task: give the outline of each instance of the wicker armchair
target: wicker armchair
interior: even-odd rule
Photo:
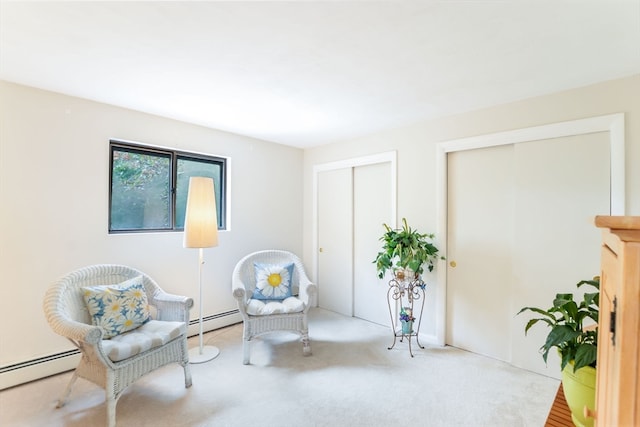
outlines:
[[[232,292],[237,301],[239,310],[243,320],[243,364],[250,364],[250,342],[253,338],[266,333],[281,331],[290,331],[300,335],[303,346],[303,352],[305,356],[311,354],[311,349],[308,330],[308,314],[310,307],[314,305],[317,292],[317,286],[311,282],[307,276],[301,260],[295,255],[289,252],[280,250],[264,250],[247,255],[238,262],[233,272],[232,279]],[[256,313],[253,304],[258,302],[252,298],[256,285],[254,262],[265,264],[282,265],[293,263],[293,276],[291,280],[292,293],[295,298],[291,300],[296,308],[289,309],[281,307],[269,311],[273,313]]]
[[[193,305],[193,299],[186,297],[167,294],[150,277],[139,271],[129,267],[118,265],[95,265],[82,268],[65,275],[50,286],[46,293],[43,306],[46,318],[54,332],[67,338],[81,351],[81,359],[64,393],[59,400],[57,407],[63,406],[71,391],[73,385],[79,376],[105,389],[107,409],[107,426],[112,427],[116,425],[115,413],[117,401],[127,387],[145,374],[171,363],[178,363],[183,367],[185,376],[185,387],[189,387],[193,384],[188,362],[187,337],[187,327],[189,319],[189,310]],[[145,323],[165,328],[170,325],[173,329],[171,334],[160,338],[157,333],[149,347],[138,348],[138,353],[122,359],[115,361],[109,347],[117,344],[103,337],[105,330],[98,326],[93,326],[89,312],[84,301],[81,287],[116,284],[141,275],[153,321]],[[134,335],[132,340],[138,345],[139,341]],[[122,335],[136,332],[135,329]]]

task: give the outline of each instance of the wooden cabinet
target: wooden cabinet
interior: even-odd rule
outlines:
[[[596,427],[625,427],[640,426],[640,221],[640,217],[629,217],[597,216],[595,222],[597,227],[603,228],[603,239],[601,260],[600,311],[599,319],[598,352],[596,394]]]

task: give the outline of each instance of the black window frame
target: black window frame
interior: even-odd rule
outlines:
[[[218,230],[227,230],[227,158],[223,157],[166,148],[117,140],[109,140],[109,179],[108,230],[109,234],[147,233],[166,232],[181,232],[185,228],[176,226],[178,166],[178,161],[182,160],[202,162],[220,166],[220,185],[218,190],[220,194],[220,199],[215,199],[218,206]],[[170,226],[162,228],[142,228],[112,229],[112,218],[113,181],[114,151],[123,151],[147,155],[153,155],[161,157],[169,157],[170,161],[170,207],[169,211],[170,219]]]

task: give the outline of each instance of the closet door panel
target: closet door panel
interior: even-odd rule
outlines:
[[[353,218],[354,234],[354,316],[376,323],[389,326],[390,320],[386,297],[388,289],[388,279],[382,280],[378,279],[375,265],[373,261],[381,246],[380,237],[384,233],[383,223],[391,224],[392,216],[391,185],[391,164],[387,162],[355,167],[353,172],[354,186],[354,214]]]
[[[347,316],[353,316],[353,200],[352,168],[343,168],[319,173],[318,180],[318,286],[318,306]]]
[[[511,258],[513,250],[513,145],[455,152],[448,155],[448,229],[447,312],[446,344],[505,361],[509,359],[509,344],[510,322],[513,315],[509,302],[512,280]],[[456,267],[451,267],[453,261]]]
[[[549,307],[557,292],[580,294],[591,292],[590,288],[578,289],[575,285],[581,280],[591,278],[599,273],[601,232],[593,226],[593,218],[597,215],[610,212],[610,170],[608,133],[595,133],[585,135],[528,142],[515,145],[514,152],[515,178],[514,209],[515,225],[513,263],[515,274],[512,291],[511,312],[516,313],[523,306]],[[541,325],[532,328],[525,338],[523,330],[528,316],[522,314],[514,321],[511,336],[513,353],[512,364],[548,375],[559,376],[559,359],[553,351],[546,366],[536,350],[542,345],[549,331]]]

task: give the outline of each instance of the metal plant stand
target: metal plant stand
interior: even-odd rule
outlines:
[[[387,299],[391,321],[392,328],[394,336],[392,345],[387,350],[393,349],[396,343],[397,338],[400,338],[400,342],[407,338],[410,356],[414,357],[412,350],[411,343],[412,337],[415,337],[416,342],[421,349],[425,348],[419,343],[419,333],[425,300],[425,284],[420,277],[413,280],[394,278],[389,283],[389,288],[387,294]],[[408,332],[403,330],[399,317],[398,307],[407,307],[411,310],[411,315],[415,317],[412,326],[417,323],[417,328],[411,327]],[[414,308],[416,300],[420,308],[419,315],[415,314]]]

